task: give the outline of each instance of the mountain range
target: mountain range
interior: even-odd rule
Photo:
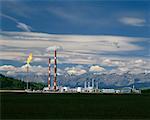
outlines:
[[[83,88],[85,80],[86,81],[91,83],[89,84],[92,84],[92,79],[94,79],[96,85],[97,82],[100,88],[117,88],[128,87],[134,85],[135,85],[136,88],[145,88],[150,87],[150,73],[145,73],[135,74],[127,73],[121,74],[113,73],[109,74],[99,73],[84,73],[86,74],[76,75],[69,75],[71,74],[59,75],[57,77],[57,84],[60,86],[66,86],[73,87],[82,86]],[[43,75],[29,74],[28,75],[22,74],[23,75],[18,75],[14,77],[23,81],[26,81],[27,79],[32,82],[40,82],[47,83],[48,76],[47,75]],[[53,77],[51,74],[51,86],[53,83]]]

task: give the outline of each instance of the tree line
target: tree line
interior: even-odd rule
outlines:
[[[26,89],[26,82],[12,78],[13,77],[8,77],[4,75],[0,74],[0,89]],[[38,90],[39,88],[39,90],[44,89],[42,88],[46,85],[42,83],[29,82],[29,86],[31,86],[29,88],[33,90],[34,88],[34,90]]]

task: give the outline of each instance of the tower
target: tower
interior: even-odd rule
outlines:
[[[88,82],[88,89],[90,86],[90,82]]]
[[[49,57],[48,64],[48,89],[50,90],[51,85],[49,84],[51,83],[50,80],[51,71],[50,66],[51,68],[51,59]]]
[[[94,88],[94,79],[92,79],[92,88]]]
[[[29,82],[28,84],[29,80],[28,82],[29,76],[28,77],[29,73],[29,67],[27,63],[27,91],[29,87]]]
[[[57,83],[57,53],[55,48],[54,53],[54,91],[56,91]]]
[[[99,83],[97,81],[96,83],[96,89],[100,88],[99,87]]]

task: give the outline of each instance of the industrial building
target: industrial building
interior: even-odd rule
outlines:
[[[104,93],[115,93],[115,89],[101,89],[101,92]]]
[[[90,81],[84,81],[84,87],[79,86],[75,88],[71,88],[67,86],[59,86],[58,88],[57,83],[57,52],[55,48],[54,53],[54,78],[52,82],[51,77],[51,60],[49,57],[48,62],[48,78],[47,87],[44,87],[42,91],[39,90],[35,91],[36,90],[31,91],[28,89],[28,85],[27,83],[27,88],[26,92],[33,93],[94,93],[111,94],[119,94],[134,93],[139,94],[142,92],[139,90],[135,89],[134,85],[131,89],[131,87],[127,87],[120,89],[109,89],[111,88],[101,89],[99,87],[99,83],[97,82],[93,79]],[[27,71],[28,73],[29,69],[27,66]],[[53,82],[53,85],[50,84]]]

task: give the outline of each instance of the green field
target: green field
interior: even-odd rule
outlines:
[[[90,94],[37,94],[17,93],[0,93],[1,95],[1,118],[4,119],[46,119],[55,118],[68,119],[66,118],[74,119],[98,119],[96,118],[103,119],[136,119],[150,119],[150,96],[149,94],[145,95],[112,95]]]

